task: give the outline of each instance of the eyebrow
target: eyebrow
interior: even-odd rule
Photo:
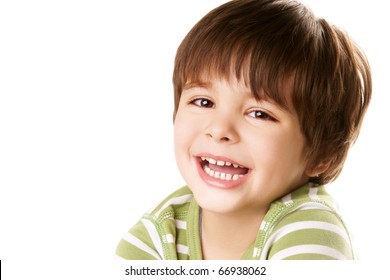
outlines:
[[[273,99],[269,98],[262,98],[258,99],[252,92],[248,92],[251,96],[255,98],[257,102],[261,102],[263,101],[268,103],[275,107],[279,110],[285,112],[289,114],[293,114],[293,110],[288,106],[283,106],[274,101]],[[211,82],[197,81],[193,81],[191,82],[187,82],[183,87],[182,91],[194,89],[198,88],[203,89],[209,89],[213,87],[213,83]]]
[[[197,82],[190,82],[186,83],[183,87],[183,90],[188,90],[194,88],[203,88],[207,89],[212,87],[212,83],[208,82],[203,82],[199,81]]]

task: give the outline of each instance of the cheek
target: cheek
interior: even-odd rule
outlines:
[[[188,186],[192,185],[191,183],[193,179],[193,169],[192,153],[196,138],[196,134],[192,128],[193,126],[183,119],[176,119],[174,126],[174,148],[176,163],[179,171],[184,180]]]
[[[175,124],[174,131],[174,148],[176,159],[178,162],[179,163],[180,156],[182,155],[185,144],[185,135],[177,124]]]
[[[177,118],[174,125],[174,140],[175,150],[178,149],[179,149],[186,145],[190,138],[190,131],[187,129],[186,128],[187,126],[184,120],[180,119]]]
[[[281,162],[280,164],[286,175],[289,174],[294,178],[297,177],[301,177],[304,171],[305,167],[304,157],[303,156],[304,142],[302,136],[292,133],[287,136],[279,140],[278,146],[280,158]]]
[[[185,136],[182,132],[180,128],[180,124],[179,124],[175,122],[174,133],[174,150],[176,162],[178,168],[182,176],[184,177],[185,175],[184,171],[188,168],[185,167],[185,155],[186,145]]]
[[[182,116],[178,114],[175,121],[174,126],[174,149],[177,162],[181,166],[184,159],[185,159],[188,154],[193,143],[195,137],[194,133],[192,129],[189,128],[193,127],[191,125],[187,120],[187,118],[183,118]]]
[[[253,154],[260,155],[257,158],[258,163],[263,165],[263,167],[268,166],[270,167],[284,169],[289,168],[293,165],[301,164],[303,157],[303,141],[300,136],[293,133],[280,133],[276,134],[259,136],[256,142],[252,142],[257,144],[253,146]]]
[[[188,149],[195,141],[200,134],[201,129],[200,122],[199,118],[193,116],[185,110],[181,110],[179,107],[174,124],[174,139],[175,149],[184,149],[182,148]]]

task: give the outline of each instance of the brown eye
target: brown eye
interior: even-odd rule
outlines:
[[[193,104],[199,107],[212,108],[214,107],[214,103],[211,101],[205,98],[200,98],[196,99],[190,102]]]
[[[258,110],[253,110],[255,111],[251,111],[248,115],[253,118],[257,119],[268,120],[274,121],[275,119],[273,117],[266,113],[262,111]]]

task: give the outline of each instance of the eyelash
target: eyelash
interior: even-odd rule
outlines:
[[[260,110],[255,110],[251,111],[248,115],[251,117],[256,118],[254,119],[259,119],[271,121],[276,121],[276,119],[270,115]],[[255,113],[255,115],[253,116],[250,115],[253,113]]]
[[[269,114],[264,112],[265,111],[257,110],[253,110],[248,113],[248,114],[251,118],[264,120],[271,121],[276,121],[276,119]],[[214,108],[215,106],[214,102],[206,98],[198,98],[191,100],[189,103],[202,108]]]
[[[197,98],[192,100],[191,99],[190,104],[192,104],[199,107],[212,108],[215,106],[213,102],[210,100],[206,98]],[[208,102],[209,104],[210,105],[206,105],[203,103]]]

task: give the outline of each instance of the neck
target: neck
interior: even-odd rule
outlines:
[[[235,215],[218,213],[202,210],[202,217],[201,231],[202,237],[202,250],[204,259],[214,259],[218,260],[229,259],[240,259],[244,252],[254,243],[261,223],[265,213],[248,214],[244,215],[236,214]]]

